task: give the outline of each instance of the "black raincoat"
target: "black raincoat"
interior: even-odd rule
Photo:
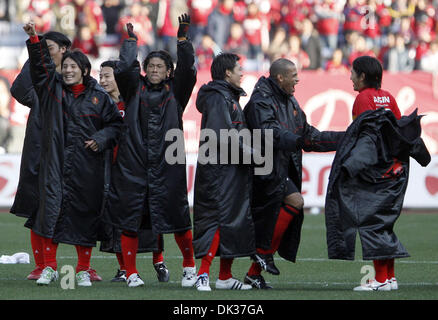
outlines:
[[[11,89],[12,96],[20,103],[30,108],[27,122],[20,167],[20,175],[14,202],[10,210],[10,212],[18,216],[28,218],[25,224],[26,227],[32,228],[36,213],[38,209],[39,196],[38,183],[38,175],[40,162],[41,142],[41,130],[40,111],[38,97],[33,87],[29,65],[29,61],[26,61],[21,71],[13,82]]]
[[[409,115],[397,120],[393,113],[382,109],[362,113],[349,127],[336,153],[330,175],[326,198],[325,213],[327,232],[328,255],[330,259],[354,260],[356,233],[359,232],[364,260],[375,260],[408,257],[409,255],[398,239],[393,230],[394,225],[401,212],[409,175],[409,157],[414,158],[420,165],[425,166],[431,161],[430,155],[420,136],[421,132],[420,119],[416,111]]]
[[[220,163],[220,129],[233,129],[240,131],[247,128],[243,112],[239,103],[240,96],[245,94],[243,90],[235,87],[225,81],[212,81],[202,86],[198,94],[196,104],[197,108],[202,114],[201,130],[206,128],[214,131],[217,138],[217,164],[203,164],[198,162],[196,172],[194,192],[194,238],[193,242],[196,259],[206,255],[211,245],[216,230],[220,228],[220,244],[217,254],[224,258],[231,258],[251,255],[255,253],[255,232],[250,210],[250,199],[252,183],[251,177],[252,171],[250,164],[232,164],[226,164]],[[227,142],[223,147],[230,149]],[[245,150],[239,150],[239,154],[243,154]],[[250,144],[247,148],[250,156]],[[207,142],[199,142],[201,146]]]
[[[120,64],[115,70],[115,76],[119,89],[127,107],[124,121],[126,125],[120,141],[117,159],[112,168],[111,177],[112,181],[105,213],[106,221],[126,231],[136,232],[141,229],[151,228],[154,234],[174,233],[187,231],[192,228],[187,197],[186,163],[168,163],[165,158],[166,150],[174,141],[165,141],[165,137],[169,130],[176,129],[181,133],[183,129],[182,116],[196,82],[196,70],[194,66],[194,49],[190,41],[178,41],[177,46],[178,59],[174,78],[164,81],[157,87],[153,87],[146,78],[141,75],[137,55],[137,41],[126,39],[123,44],[120,53]],[[179,142],[183,142],[182,134]]]
[[[42,236],[51,238],[56,242],[87,246],[95,246],[100,226],[100,212],[102,208],[104,176],[104,150],[114,147],[121,130],[122,120],[117,108],[107,93],[98,84],[92,77],[86,84],[86,88],[76,99],[72,91],[63,81],[61,75],[56,73],[55,66],[50,57],[46,41],[42,38],[40,42],[34,43],[27,41],[32,81],[39,100],[42,133],[41,148],[41,161],[39,175],[40,200],[33,231]],[[99,153],[85,148],[85,140],[96,140],[99,148]]]
[[[336,150],[338,141],[343,136],[343,132],[320,131],[307,123],[306,116],[300,107],[294,96],[290,96],[279,87],[274,80],[262,76],[256,85],[249,101],[244,110],[249,129],[273,129],[273,171],[267,175],[254,175],[252,213],[256,229],[256,247],[266,250],[270,249],[274,229],[280,209],[287,192],[286,188],[287,180],[291,180],[299,190],[301,190],[302,176],[302,150],[296,151],[295,141],[296,135],[302,136],[305,141],[303,151],[314,151],[323,152]],[[295,262],[300,240],[302,224],[304,217],[302,209],[300,214],[293,219],[284,234],[278,250],[280,256],[289,261]]]

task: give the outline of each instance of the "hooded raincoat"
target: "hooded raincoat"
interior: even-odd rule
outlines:
[[[420,165],[425,166],[430,162],[431,157],[421,137],[420,117],[415,110],[410,116],[404,116],[398,121],[391,112],[382,108],[375,111],[367,111],[361,114],[348,128],[334,159],[330,175],[326,198],[325,213],[327,232],[328,255],[330,259],[354,260],[356,235],[359,231],[364,260],[376,260],[409,257],[408,253],[398,239],[394,232],[393,227],[401,212],[409,175],[409,157],[415,159]]]
[[[243,112],[239,103],[240,96],[246,95],[243,90],[232,85],[225,81],[215,80],[201,87],[198,94],[196,104],[197,108],[202,114],[201,129],[210,129],[215,135],[218,143],[210,145],[216,150],[215,164],[211,163],[201,163],[198,156],[198,161],[195,180],[194,195],[194,237],[193,244],[196,258],[201,258],[207,254],[217,229],[220,230],[220,242],[217,254],[224,258],[231,258],[251,255],[255,253],[255,239],[254,226],[250,211],[250,202],[252,183],[252,169],[250,163],[244,164],[242,158],[239,164],[221,163],[220,158],[221,148],[227,148],[227,152],[231,150],[228,140],[220,144],[220,130],[229,130],[234,129],[238,132],[247,128]],[[233,142],[239,143],[239,154],[243,155],[246,151],[251,156],[251,146],[244,146],[242,140]],[[200,141],[200,148],[208,142]],[[208,156],[214,150],[208,150]]]
[[[294,96],[289,95],[277,85],[274,80],[262,76],[256,84],[250,99],[244,110],[249,129],[273,129],[273,169],[270,174],[254,176],[252,210],[256,231],[256,247],[269,251],[275,226],[280,209],[287,192],[286,188],[287,180],[291,180],[299,190],[301,190],[302,174],[302,150],[296,150],[295,141],[296,135],[303,137],[304,141],[303,151],[325,152],[336,150],[339,141],[344,133],[327,131],[321,132],[307,123],[306,116]],[[289,261],[295,262],[300,240],[301,232],[304,217],[302,209],[300,214],[294,218],[283,235],[278,251],[279,255]]]
[[[61,75],[56,73],[55,66],[50,57],[46,41],[42,39],[34,44],[27,40],[32,81],[39,100],[41,125],[41,159],[39,173],[39,207],[32,230],[36,233],[57,242],[86,246],[95,246],[101,226],[100,214],[102,207],[104,188],[104,174],[105,150],[114,147],[121,130],[122,120],[117,108],[107,93],[100,87],[95,79],[91,78],[87,81],[85,90],[76,98],[71,90],[63,81]],[[85,140],[95,140],[98,145],[99,153],[85,148]]]
[[[183,128],[182,116],[196,82],[196,74],[193,45],[188,41],[178,41],[177,46],[178,59],[174,77],[163,81],[159,86],[154,86],[140,74],[140,68],[137,58],[137,44],[135,40],[125,39],[120,52],[120,63],[114,72],[118,87],[126,104],[125,127],[120,140],[117,159],[112,167],[110,192],[104,214],[108,222],[126,231],[137,232],[141,229],[151,229],[156,234],[183,232],[192,228],[187,197],[186,167],[182,132]],[[166,150],[176,142],[173,133],[179,134],[180,149],[184,154],[183,162],[166,161]],[[167,139],[166,133],[172,133]]]

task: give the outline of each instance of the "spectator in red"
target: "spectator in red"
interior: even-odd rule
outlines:
[[[263,24],[260,15],[258,6],[254,2],[250,2],[247,7],[247,15],[243,21],[243,27],[245,36],[247,39],[249,44],[248,59],[260,61],[263,57],[261,42],[262,44],[262,32]]]
[[[358,32],[360,33],[364,30],[362,30],[361,22],[363,17],[361,13],[361,6],[358,0],[348,0],[346,5],[344,8],[343,12],[345,19],[343,27],[343,30],[344,36],[352,32]],[[363,2],[362,0],[361,3]]]
[[[139,58],[142,62],[146,56],[152,49],[155,40],[152,25],[147,14],[147,8],[142,6],[137,0],[132,3],[127,14],[121,17],[116,28],[116,29],[121,35],[121,40],[122,42],[129,37],[125,27],[127,23],[131,23],[137,31],[137,35],[138,39],[137,42],[139,50]]]
[[[247,15],[247,5],[248,1],[242,0],[238,0],[234,1],[233,9],[232,9],[234,21],[241,23],[243,23],[243,22]]]
[[[421,62],[422,58],[426,53],[429,49],[429,45],[431,41],[431,37],[430,33],[425,32],[421,32],[419,36],[418,40],[416,44],[415,53],[415,63],[414,70],[421,70]]]
[[[238,23],[236,22],[231,25],[230,31],[230,35],[224,49],[224,52],[232,53],[237,54],[240,58],[240,62],[242,66],[245,64],[245,60],[248,54],[249,47],[247,39],[244,35],[243,27]]]
[[[352,65],[353,61],[357,58],[361,56],[368,56],[375,57],[375,53],[373,51],[369,49],[364,36],[363,35],[359,35],[356,40],[353,44],[353,50],[350,55],[349,58],[349,65]]]
[[[414,31],[417,38],[421,34],[419,33],[426,32],[432,35],[432,38],[434,38],[434,32],[435,34],[434,25],[434,19],[436,11],[432,4],[425,0],[418,0],[414,15]]]
[[[35,23],[35,28],[37,33],[45,33],[51,30],[52,26],[53,28],[52,22],[54,18],[54,14],[50,8],[50,0],[31,0],[28,8],[28,12],[30,16],[30,20]]]
[[[341,15],[337,8],[334,0],[321,0],[320,4],[316,4],[314,9],[317,19],[316,28],[319,34],[320,39],[323,52],[322,53],[323,57],[327,58],[331,56],[333,52],[337,47],[338,36],[339,22]]]
[[[332,58],[327,62],[325,70],[326,69],[327,72],[334,74],[339,74],[348,73],[348,69],[344,62],[343,61],[343,55],[342,50],[339,48],[333,52]]]
[[[310,64],[310,60],[308,55],[301,47],[301,42],[299,37],[295,35],[290,35],[288,39],[288,47],[289,49],[287,53],[283,58],[285,58],[292,61],[295,65],[298,71],[309,68]]]
[[[303,0],[297,0],[295,1],[288,1],[284,3],[281,9],[283,16],[283,21],[282,19],[283,24],[287,26],[289,34],[301,34],[302,24],[305,18],[309,18],[312,12],[312,6]]]
[[[80,26],[72,45],[72,48],[77,48],[87,55],[91,55],[92,57],[97,58],[99,55],[99,49],[92,33],[91,32],[90,27],[87,25],[82,25],[84,26]]]
[[[97,36],[102,34],[104,30],[104,20],[102,10],[97,2],[92,0],[74,0],[76,15],[75,26],[82,25],[88,25],[93,35]]]
[[[369,46],[376,49],[380,47],[380,38],[381,34],[379,16],[377,11],[378,9],[378,5],[377,0],[368,0],[365,9],[365,15],[362,22],[364,28],[363,33]]]
[[[200,43],[201,39],[205,32],[208,22],[208,17],[213,10],[216,6],[218,0],[188,0],[187,3],[189,14],[191,18],[191,26],[189,30],[189,36],[195,46]]]
[[[215,55],[219,53],[217,46],[209,35],[203,35],[200,44],[196,48],[195,54],[197,61],[197,70],[210,70],[211,64],[213,60]]]

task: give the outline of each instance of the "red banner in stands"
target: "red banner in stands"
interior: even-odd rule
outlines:
[[[353,102],[357,93],[353,91],[349,73],[341,74],[331,74],[324,72],[314,72],[304,71],[299,73],[300,81],[296,88],[295,95],[301,107],[305,112],[309,123],[321,130],[345,130],[351,122],[351,110]],[[423,133],[423,138],[431,153],[438,154],[438,76],[423,72],[411,72],[413,73],[384,74],[382,87],[392,93],[396,99],[403,115],[407,115],[417,107],[420,114],[428,115],[422,119]],[[197,93],[201,86],[211,80],[209,71],[198,71],[198,79],[191,98],[184,114],[184,125],[187,152],[197,152],[199,140],[199,134],[201,115],[196,109],[195,104]],[[9,88],[17,74],[17,70],[0,70],[0,83],[1,103],[9,103],[11,112],[10,118],[13,125],[25,125],[29,109],[10,98]],[[249,95],[241,99],[241,105],[245,107],[253,88],[260,74],[251,73],[244,76],[242,86]]]

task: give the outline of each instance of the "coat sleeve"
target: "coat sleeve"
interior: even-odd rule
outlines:
[[[304,137],[303,150],[310,153],[310,151],[323,152],[336,151],[338,144],[345,134],[345,132],[327,131],[320,131],[316,128],[307,123],[307,119],[304,122],[303,139]]]
[[[174,87],[174,92],[175,98],[180,104],[184,110],[189,100],[193,90],[195,84],[197,79],[197,71],[195,67],[195,60],[194,49],[192,43],[187,40],[182,41],[178,41],[177,46],[177,58],[178,58],[173,81]]]
[[[123,120],[120,114],[116,105],[110,98],[108,95],[105,95],[105,102],[103,107],[101,116],[103,120],[103,128],[92,135],[91,139],[95,140],[98,145],[99,153],[107,149],[112,148],[116,145],[120,134],[123,123]]]
[[[116,65],[114,72],[115,79],[121,95],[127,103],[130,99],[130,98],[134,96],[139,84],[140,76],[140,65],[137,59],[138,48],[137,47],[137,41],[132,39],[125,39],[122,45],[119,56],[119,60]]]
[[[22,69],[12,84],[10,91],[12,96],[21,104],[27,106],[31,108],[36,102],[37,98],[36,93],[33,86],[30,71],[30,63],[28,59]]]
[[[347,170],[346,171],[351,178],[355,176],[361,171],[363,170],[378,163],[378,149],[376,143],[376,136],[370,132],[364,130],[359,136],[355,146],[350,152],[348,157],[341,166],[343,170]]]
[[[26,41],[29,55],[29,59],[30,73],[33,86],[40,100],[53,99],[60,103],[56,96],[55,90],[56,78],[56,67],[51,58],[46,41],[43,37],[40,41],[33,43],[29,40]],[[54,105],[50,103],[40,103],[42,112],[46,108]]]
[[[251,105],[244,108],[249,110],[245,113],[247,122],[252,129],[262,129],[262,131],[269,129],[273,130],[273,148],[294,152],[298,150],[299,146],[297,141],[300,137],[281,125],[275,115],[272,105],[262,100],[257,100],[249,103]]]

